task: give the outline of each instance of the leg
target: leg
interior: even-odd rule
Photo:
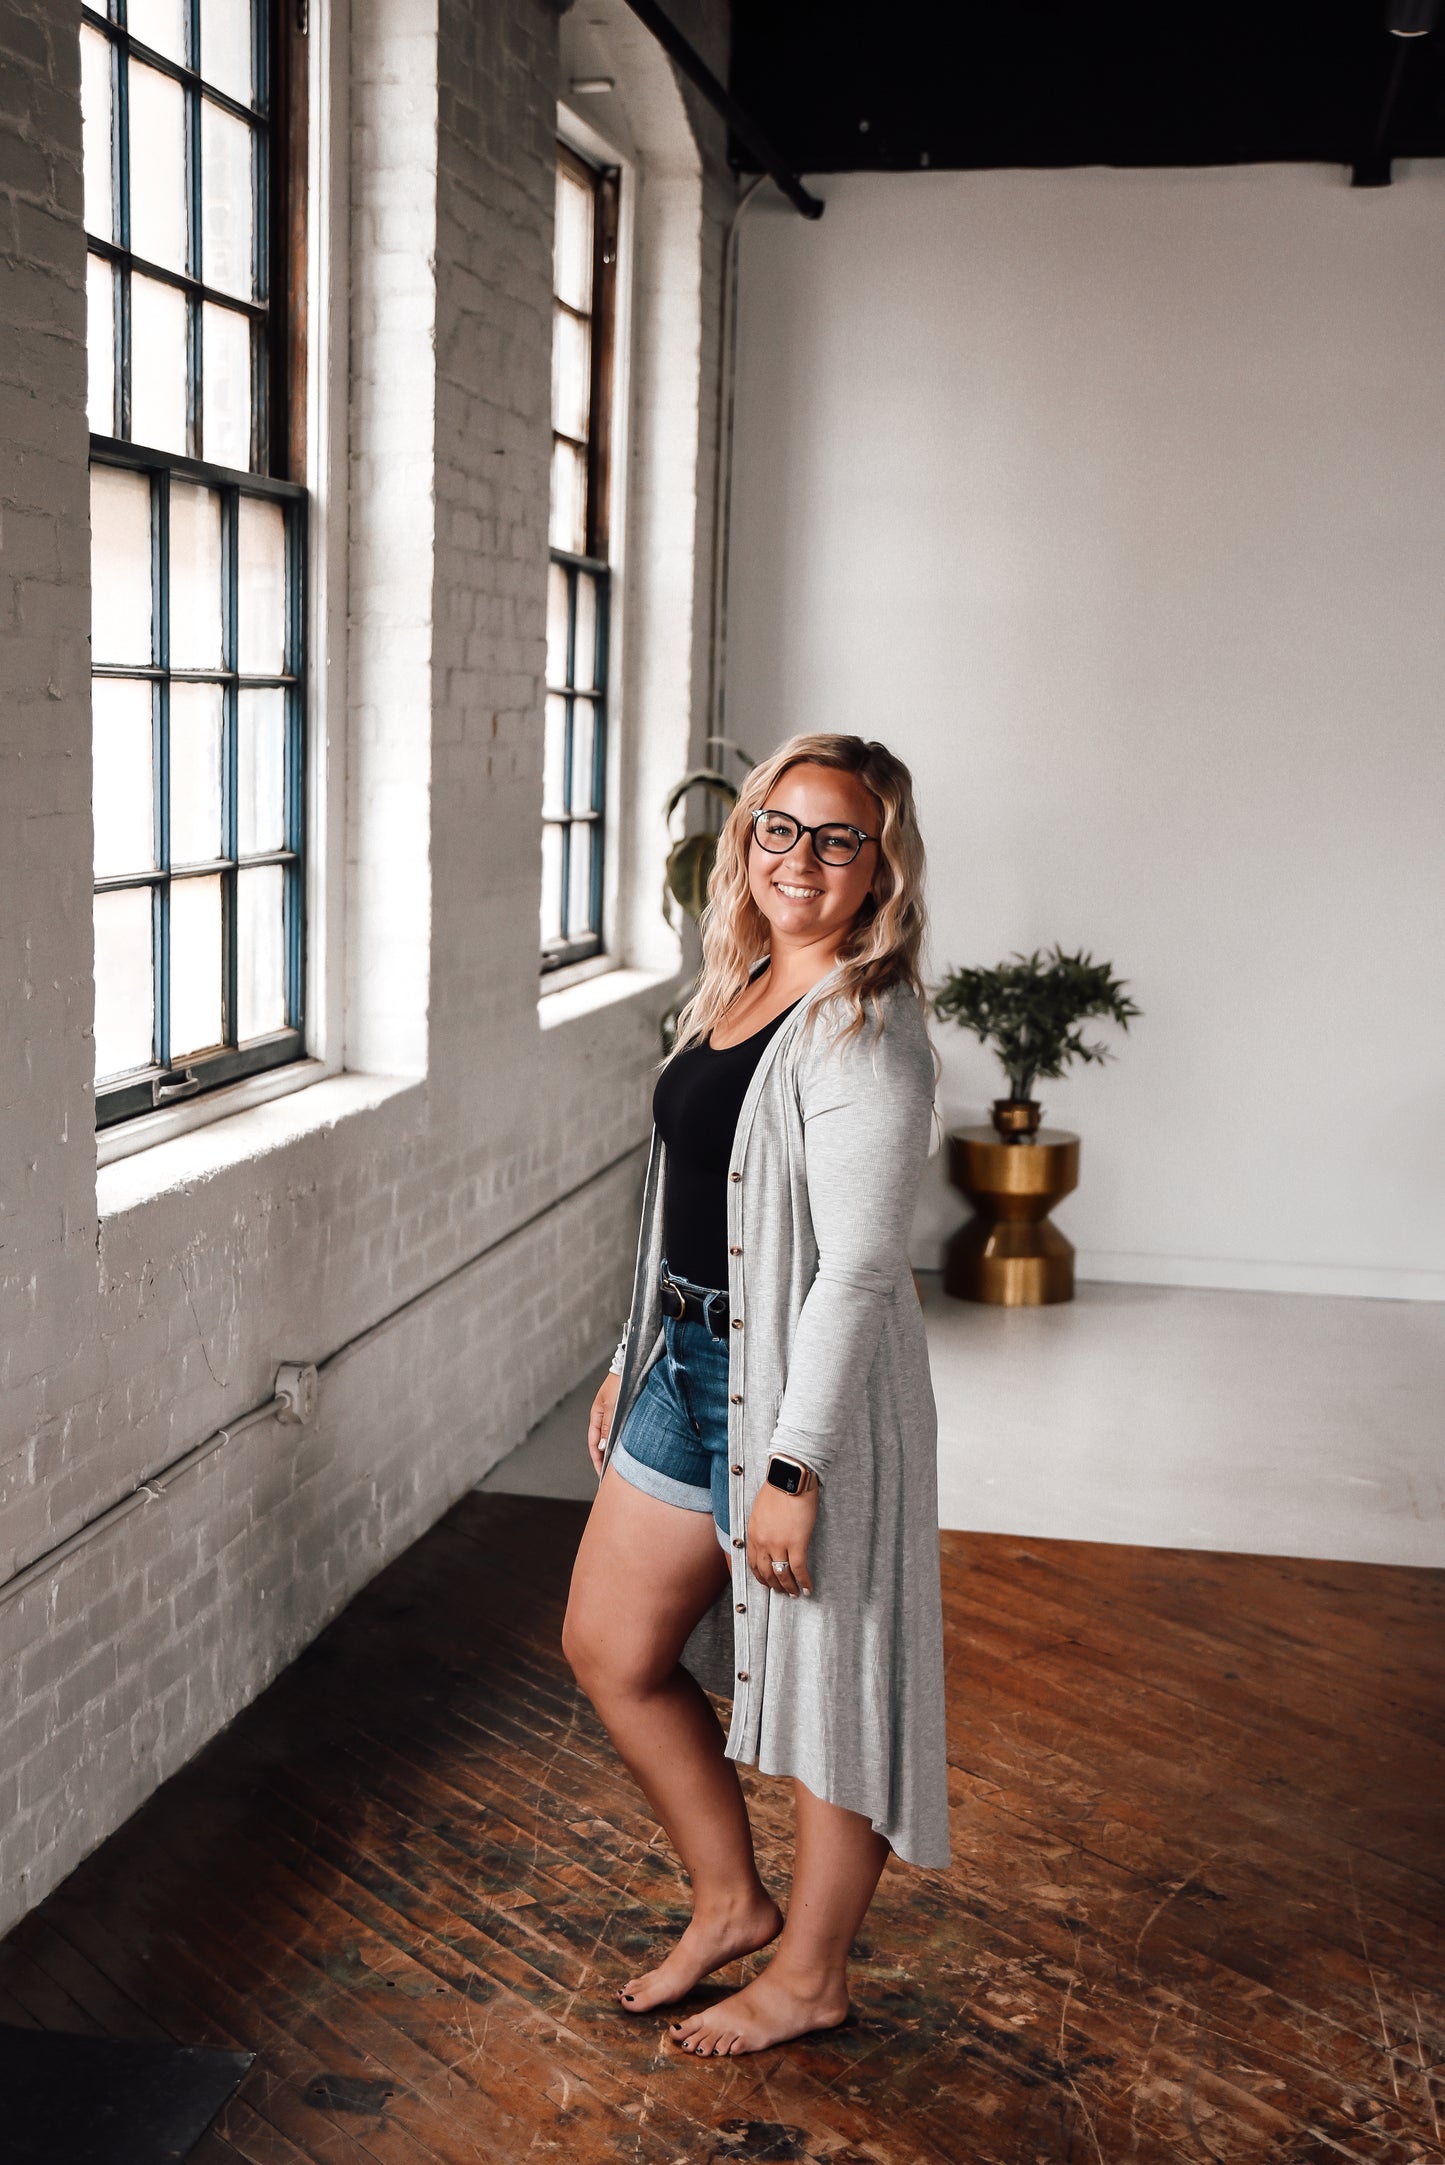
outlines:
[[[782,1916],[758,1878],[745,1802],[715,1714],[702,1689],[678,1663],[683,1644],[729,1578],[710,1513],[694,1512],[643,1493],[609,1469],[600,1486],[577,1557],[563,1636],[564,1651],[576,1675],[683,1862],[693,1889],[694,1917],[675,1950],[659,1967],[628,1982],[619,1995],[628,2011],[639,2013],[687,1994],[702,1976],[775,1938]]]
[[[825,1803],[796,1780],[797,1830],[795,1869],[786,1927],[767,1969],[743,1990],[670,2028],[674,2041],[697,2054],[739,2054],[764,2049],[812,2031],[839,2025],[848,2016],[847,1955],[873,1896],[890,1848],[865,1816]]]

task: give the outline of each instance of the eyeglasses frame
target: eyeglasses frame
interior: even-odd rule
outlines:
[[[846,822],[825,822],[809,827],[791,815],[764,806],[753,813],[750,822],[753,839],[766,854],[784,857],[806,835],[816,862],[824,869],[843,869],[855,862],[863,844],[870,841],[877,842],[882,838],[867,833]],[[770,849],[758,834],[758,822],[766,817],[786,819],[798,830],[797,838],[781,850]],[[855,837],[855,848],[847,860],[831,861],[823,859],[817,845],[816,837],[823,831],[843,831]]]

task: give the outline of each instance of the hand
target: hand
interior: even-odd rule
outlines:
[[[602,1472],[602,1456],[603,1448],[609,1436],[621,1380],[621,1375],[610,1373],[604,1378],[594,1399],[590,1412],[587,1446],[594,1470],[600,1480]]]
[[[749,1567],[759,1583],[794,1598],[814,1592],[807,1562],[807,1552],[817,1513],[820,1492],[816,1486],[795,1497],[765,1481],[755,1497],[747,1528],[747,1554]],[[788,1569],[781,1571],[773,1569],[775,1559],[787,1559]]]

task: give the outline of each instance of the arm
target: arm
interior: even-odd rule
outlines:
[[[587,1447],[594,1471],[600,1479],[602,1468],[602,1454],[611,1430],[630,1333],[630,1317],[608,1370],[595,1396],[590,1410]]]
[[[800,1073],[809,1207],[819,1252],[818,1270],[799,1317],[772,1448],[801,1460],[823,1479],[857,1415],[890,1301],[909,1276],[907,1242],[928,1148],[934,1081],[926,1034],[902,1014],[879,1040],[869,1030],[841,1045],[820,1037]]]

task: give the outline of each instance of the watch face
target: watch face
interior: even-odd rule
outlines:
[[[792,1465],[775,1462],[770,1468],[769,1481],[792,1495],[797,1493],[801,1479],[800,1469]]]

